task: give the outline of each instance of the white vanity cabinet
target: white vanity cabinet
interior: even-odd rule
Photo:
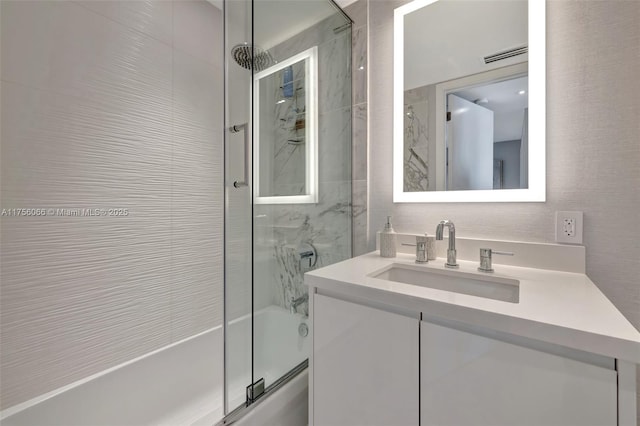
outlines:
[[[312,297],[313,333],[313,354],[311,360],[312,377],[310,385],[311,393],[310,407],[311,413],[310,423],[315,426],[390,426],[416,426],[419,422],[418,412],[419,406],[419,316],[410,317],[314,293]]]
[[[640,363],[640,334],[584,273],[584,250],[576,247],[482,241],[469,241],[467,250],[504,244],[499,248],[528,254],[523,266],[499,264],[494,274],[479,273],[477,260],[459,260],[459,270],[445,270],[443,257],[427,264],[417,265],[413,254],[399,252],[396,258],[382,258],[376,251],[304,274],[311,300],[311,319],[315,333],[310,361],[310,426],[338,425],[491,426],[637,426],[637,367]],[[517,297],[498,298],[493,290],[506,284],[517,287]],[[575,261],[570,268],[567,258]]]
[[[600,426],[617,424],[617,373],[612,359],[603,358],[574,353],[587,359],[577,360],[568,353],[559,355],[421,321],[421,359],[420,382],[421,397],[420,426],[438,425],[473,426],[525,425]]]
[[[313,338],[310,424],[314,426],[389,426],[447,426],[515,426],[519,425],[572,426],[614,426],[618,424],[618,378],[614,359],[511,336],[507,337],[482,329],[467,331],[419,320],[420,314],[399,313],[388,306],[368,301],[361,303],[315,293],[312,298]]]

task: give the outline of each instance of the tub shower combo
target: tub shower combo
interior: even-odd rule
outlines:
[[[84,110],[116,108],[110,117],[125,117],[108,123],[109,113],[98,113],[90,125],[82,125],[83,112],[73,115],[74,126],[58,126],[53,122],[64,116],[51,106],[45,119],[34,120],[12,134],[29,134],[37,122],[39,135],[47,135],[49,122],[54,123],[47,144],[53,148],[55,131],[73,129],[80,135],[60,142],[88,141],[77,156],[72,145],[64,151],[71,159],[67,170],[84,165],[82,156],[113,140],[110,150],[122,150],[113,171],[128,167],[130,149],[140,149],[130,168],[140,177],[130,185],[164,182],[159,178],[142,176],[146,166],[159,176],[170,173],[172,209],[189,204],[189,215],[161,222],[171,227],[171,239],[163,239],[171,256],[137,274],[139,252],[128,254],[133,272],[114,285],[116,279],[102,273],[105,288],[119,288],[138,319],[137,328],[149,326],[147,334],[134,335],[136,328],[125,325],[117,329],[134,339],[159,336],[148,349],[130,350],[132,356],[119,355],[121,335],[108,335],[90,350],[106,350],[104,357],[76,350],[87,359],[67,363],[69,374],[52,364],[51,372],[34,381],[21,380],[45,364],[37,361],[48,341],[40,339],[39,349],[31,352],[18,331],[5,346],[3,425],[165,424],[206,425],[235,423],[254,407],[265,406],[295,380],[304,381],[310,348],[309,299],[302,275],[308,271],[352,257],[351,100],[351,20],[330,0],[278,1],[265,0],[175,1],[150,0],[142,2],[2,2],[2,40],[11,43],[3,54],[3,108],[26,97],[8,95],[29,85],[80,95],[89,92]],[[46,291],[55,291],[52,273],[24,280],[25,271],[45,270],[47,265],[17,254],[3,258],[7,319],[13,310],[9,296],[23,294],[25,282],[47,281]],[[94,322],[88,309],[77,308],[88,316],[54,328],[59,341],[73,346],[75,338],[108,328]],[[126,231],[148,198],[130,198],[132,215],[117,222],[125,238],[135,238],[154,217]],[[21,82],[14,87],[10,79],[31,79],[31,73],[12,72],[22,66],[52,71],[50,80]],[[26,155],[13,159],[9,136],[3,143],[3,160],[27,170]],[[59,288],[68,288],[72,271],[87,271],[70,256],[58,262],[69,262],[67,279]],[[166,294],[156,276],[164,267],[177,280],[168,282]],[[125,119],[133,131],[131,138],[117,127]],[[165,296],[166,304],[149,307],[144,303]],[[156,257],[154,244],[143,246],[148,258]],[[115,304],[98,322],[120,312]],[[52,225],[77,230],[77,221]],[[165,335],[156,318],[174,327]],[[188,37],[216,29],[216,37]],[[186,228],[194,232],[184,242],[187,251],[180,246]],[[35,228],[22,227],[14,231],[37,235]],[[56,303],[71,303],[77,299],[55,296]],[[119,262],[121,249],[116,247],[111,262]],[[211,227],[219,227],[221,236],[210,237]],[[91,297],[97,301],[109,295],[107,290]],[[113,180],[90,191],[108,190]],[[148,108],[153,118],[141,125]],[[84,48],[81,39],[94,46],[91,51]],[[150,227],[150,238],[161,239]],[[29,139],[20,142],[25,153]],[[6,179],[7,188],[17,180]],[[293,388],[306,391],[305,384]]]
[[[351,257],[351,21],[329,0],[308,2],[226,2],[226,97],[225,120],[228,131],[226,135],[225,312],[225,409],[228,414],[251,404],[306,368],[309,354],[308,294],[303,282],[304,272]]]

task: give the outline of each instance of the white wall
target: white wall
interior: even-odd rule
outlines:
[[[128,217],[2,217],[1,325],[1,408],[6,408],[220,324],[222,320],[222,83],[222,19],[220,11],[205,1],[79,1],[1,1],[2,207],[128,208]]]
[[[507,51],[527,44],[527,0],[495,1],[455,0],[457,1],[439,1],[405,16],[404,61],[412,65],[404,70],[404,86],[406,90],[439,83],[519,63],[527,60],[528,54],[521,55],[485,65],[483,57]]]
[[[640,142],[640,98],[636,95],[640,90],[638,71],[640,67],[640,1],[547,1],[547,203],[503,204],[392,204],[392,139],[393,9],[407,1],[369,1],[369,134],[370,218],[369,249],[375,248],[375,231],[382,227],[386,215],[393,214],[396,231],[406,232],[434,232],[437,221],[447,218],[455,222],[459,236],[545,242],[554,242],[554,211],[559,210],[581,210],[585,213],[584,244],[587,249],[587,273],[605,294],[636,327],[640,327],[640,249],[637,213],[640,208]]]

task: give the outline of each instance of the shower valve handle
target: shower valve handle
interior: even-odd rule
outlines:
[[[306,270],[310,269],[316,266],[317,260],[317,252],[315,248],[312,244],[308,243],[302,243],[298,248],[298,255],[300,259],[300,263],[301,269]],[[306,260],[308,260],[308,265],[306,261]]]
[[[309,267],[312,267],[312,264],[314,253],[313,251],[304,251],[306,252],[302,252],[298,255],[300,255],[301,259],[308,259],[309,261]]]

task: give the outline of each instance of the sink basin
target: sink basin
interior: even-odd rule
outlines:
[[[369,274],[370,277],[440,290],[514,303],[519,303],[519,281],[517,280],[487,275],[487,276],[456,271],[440,270],[413,265],[399,264],[393,264],[383,269]]]

